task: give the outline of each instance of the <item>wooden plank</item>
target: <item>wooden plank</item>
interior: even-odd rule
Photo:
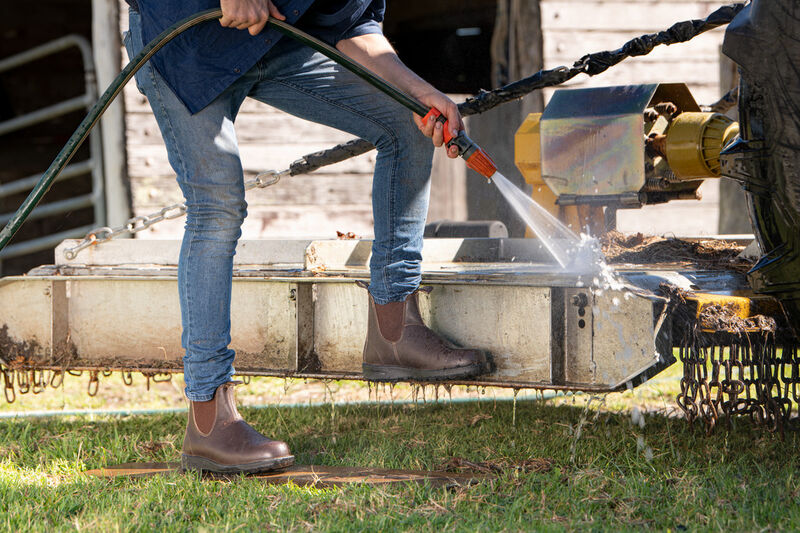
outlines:
[[[129,30],[129,19],[128,15],[130,7],[125,0],[117,0],[118,5],[119,21],[119,29],[121,33]],[[123,46],[123,62],[127,64],[128,58]]]
[[[562,1],[545,1],[541,2],[542,26],[544,30],[557,29],[606,30],[612,28],[619,30],[630,30],[642,33],[658,31],[670,26],[677,21],[704,18],[720,6],[717,2],[674,2],[640,1],[578,2],[560,0]]]
[[[240,145],[240,153],[245,171],[260,172],[270,169],[281,170],[286,168],[294,161],[302,156],[312,152],[331,147],[330,143],[315,143],[301,144],[268,145]],[[140,176],[170,176],[175,174],[168,162],[165,148],[161,145],[145,145],[130,151],[129,156],[129,174],[132,178]],[[327,172],[338,173],[372,174],[375,160],[375,150],[357,157],[329,166]]]
[[[391,485],[401,483],[429,484],[438,487],[448,487],[465,486],[492,478],[495,476],[476,472],[462,473],[438,471],[397,470],[363,467],[306,465],[295,465],[286,469],[273,472],[246,475],[258,479],[268,484],[285,484],[290,483],[300,486],[322,488],[353,484],[380,485]],[[130,477],[142,477],[180,473],[180,463],[128,463],[86,471],[87,475],[105,478]],[[209,479],[219,479],[220,476],[210,476]]]
[[[560,87],[588,87],[667,82],[683,82],[692,87],[702,88],[707,87],[715,87],[715,93],[719,91],[719,77],[718,62],[708,61],[698,61],[687,64],[649,63],[634,58],[598,75],[591,77],[580,75]]]
[[[642,57],[629,59],[592,78],[597,79],[615,80],[611,84],[663,82],[670,81],[681,81],[685,82],[698,81],[719,83],[719,59],[700,59],[688,61],[652,61]],[[560,64],[547,58],[545,64],[546,68],[554,68]],[[579,75],[578,80],[587,78],[587,76]]]
[[[461,160],[450,160],[443,150],[435,150],[431,178],[431,189],[428,216],[428,221],[451,220],[467,220],[467,205],[466,201],[467,187],[467,172],[466,167]],[[473,174],[472,179],[478,179]]]
[[[304,205],[257,207],[248,210],[248,215],[242,227],[243,239],[274,238],[336,238],[336,232],[340,231],[344,233],[351,232],[363,237],[370,237],[373,233],[372,205],[345,205]],[[179,218],[160,223],[147,230],[137,234],[137,238],[150,239],[179,239],[183,236],[184,218]],[[151,210],[137,208],[136,215],[148,214]]]
[[[372,175],[357,175],[347,174],[339,175],[327,173],[296,176],[283,179],[277,184],[265,189],[255,189],[247,192],[246,198],[249,206],[280,206],[296,204],[328,205],[351,204],[371,204]],[[147,207],[154,208],[183,201],[182,195],[174,178],[140,178],[132,181],[131,187],[135,205],[141,210]]]
[[[571,29],[549,29],[544,32],[543,40],[545,57],[550,61],[565,65],[570,65],[584,55],[588,53],[617,49],[630,39],[640,36],[641,33],[613,29],[592,31],[582,31]],[[655,61],[667,60],[688,62],[699,59],[704,60],[718,60],[720,47],[724,36],[724,29],[720,28],[700,35],[687,42],[668,46],[658,46],[649,54],[640,58]]]
[[[122,99],[118,99],[111,103],[101,119],[102,153],[104,188],[104,199],[106,206],[106,219],[104,223],[110,226],[117,226],[124,223],[129,216],[130,208],[126,180],[125,108]],[[120,71],[121,53],[122,44],[119,29],[119,0],[92,0],[92,48],[98,87],[101,92],[111,84]]]
[[[713,235],[718,231],[718,217],[720,197],[719,190],[720,180],[706,180],[701,186],[702,199],[698,201],[692,200],[675,201],[664,204],[646,206],[640,209],[620,210],[617,215],[618,229],[624,232],[641,232],[654,235],[670,234],[675,235]]]
[[[628,4],[649,5],[669,3],[670,4],[696,4],[711,5],[713,10],[724,4],[710,0],[613,0],[617,3],[622,4]],[[584,4],[606,4],[605,0],[541,0],[541,3],[561,3]]]
[[[239,143],[243,144],[249,142],[285,144],[289,139],[302,139],[302,143],[329,143],[333,145],[350,140],[354,136],[339,130],[311,122],[286,114],[260,114],[250,113],[239,116],[235,123],[235,127]],[[163,144],[162,138],[154,116],[150,113],[129,113],[127,119],[127,133],[132,145],[137,146],[149,144]]]

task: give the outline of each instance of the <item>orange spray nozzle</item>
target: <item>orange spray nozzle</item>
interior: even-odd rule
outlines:
[[[497,171],[497,167],[489,155],[484,150],[473,143],[476,148],[470,157],[465,157],[467,166],[480,174],[490,180]]]
[[[448,146],[455,144],[459,150],[459,154],[466,162],[467,166],[491,181],[492,176],[496,173],[497,168],[491,157],[462,131],[448,143]]]

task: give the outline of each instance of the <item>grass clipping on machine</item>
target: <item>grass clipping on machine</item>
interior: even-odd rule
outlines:
[[[739,256],[745,247],[734,242],[717,239],[683,239],[643,235],[642,233],[626,234],[611,230],[600,238],[603,253],[609,264],[643,264],[676,263],[697,266],[705,269],[722,270],[731,270],[746,272],[754,265],[751,261]]]

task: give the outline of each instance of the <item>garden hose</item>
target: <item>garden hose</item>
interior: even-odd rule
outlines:
[[[218,19],[223,15],[219,8],[206,10],[190,16],[169,27],[145,46],[136,57],[131,60],[97,101],[64,146],[28,196],[0,233],[0,251],[4,248],[13,237],[50,188],[52,184],[71,159],[102,115],[124,86],[143,65],[168,42],[190,28],[206,21]],[[333,47],[280,20],[270,17],[267,23],[282,33],[312,48],[338,63],[423,118],[429,112],[429,108],[338,51]]]

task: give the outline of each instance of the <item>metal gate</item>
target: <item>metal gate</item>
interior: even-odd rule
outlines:
[[[58,233],[34,238],[8,246],[0,252],[0,272],[2,272],[2,260],[52,248],[65,239],[82,236],[94,227],[106,224],[101,138],[99,128],[94,128],[89,137],[90,158],[68,165],[59,176],[57,181],[68,180],[92,172],[92,189],[90,193],[41,205],[31,213],[29,220],[34,220],[64,213],[74,210],[94,206],[94,223],[70,229]],[[74,47],[78,48],[81,54],[84,72],[85,89],[83,94],[36,110],[0,123],[0,135],[5,135],[81,109],[89,109],[97,99],[96,80],[91,45],[84,37],[77,35],[68,35],[13,56],[0,60],[0,74],[42,58]],[[33,188],[41,176],[33,175],[0,185],[0,199],[24,192]],[[13,212],[0,213],[0,226],[4,225],[13,217]]]

